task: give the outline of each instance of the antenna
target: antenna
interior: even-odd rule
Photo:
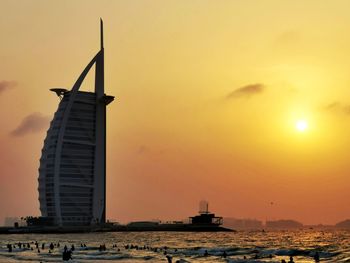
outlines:
[[[199,202],[199,213],[202,214],[207,214],[209,213],[208,206],[208,202],[205,200],[203,200]]]
[[[100,35],[101,41],[100,39],[101,45],[101,51],[104,47],[103,42],[103,21],[101,17],[100,19]]]

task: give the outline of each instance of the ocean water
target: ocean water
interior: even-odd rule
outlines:
[[[293,256],[295,263],[315,262],[313,257],[318,251],[321,262],[350,262],[350,231],[327,231],[299,230],[297,231],[241,231],[233,233],[196,233],[174,232],[125,232],[103,233],[71,234],[51,234],[47,235],[35,234],[7,235],[0,235],[0,262],[62,262],[62,252],[65,244],[69,249],[73,243],[75,248],[71,262],[128,262],[168,262],[165,253],[172,258],[172,262],[230,262],[234,263],[253,262],[279,262],[283,259],[289,262],[289,256]],[[8,252],[7,243],[15,244],[19,242],[24,243],[30,243],[31,248],[21,249],[16,245],[12,252]],[[60,247],[55,247],[50,254],[48,246],[51,242],[56,244],[60,242]],[[139,246],[139,249],[126,249],[125,245]],[[98,251],[101,244],[106,244],[106,251]],[[40,254],[34,244],[36,240],[40,245]],[[45,250],[41,248],[41,243],[45,243]],[[226,258],[222,257],[224,253],[228,254]],[[87,247],[81,247],[82,242]],[[208,256],[204,255],[207,250]]]

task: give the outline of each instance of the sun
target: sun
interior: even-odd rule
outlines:
[[[298,120],[297,122],[296,120],[295,127],[298,130],[296,131],[302,132],[306,131],[308,128],[308,124],[306,120]]]

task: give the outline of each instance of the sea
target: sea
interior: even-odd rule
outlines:
[[[65,246],[69,249],[73,246],[72,259],[68,262],[118,262],[122,263],[157,262],[171,262],[175,263],[198,262],[230,262],[234,263],[253,262],[289,262],[291,256],[296,263],[315,262],[314,256],[318,253],[321,262],[350,262],[350,231],[329,230],[321,231],[310,229],[306,230],[284,231],[248,231],[205,233],[173,232],[119,232],[72,234],[22,234],[0,235],[0,263],[23,262],[63,262],[62,255]],[[7,244],[13,244],[12,252],[8,251]],[[48,249],[51,243],[55,246],[53,250]],[[35,245],[37,241],[40,253]],[[17,244],[21,242],[21,248]]]

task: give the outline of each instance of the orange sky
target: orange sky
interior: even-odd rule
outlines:
[[[39,159],[49,121],[57,107],[59,100],[49,89],[55,87],[71,87],[85,66],[99,49],[99,17],[103,17],[105,24],[105,81],[107,94],[116,96],[116,101],[108,106],[108,158],[107,169],[108,191],[108,217],[122,222],[154,218],[167,219],[183,219],[197,212],[199,199],[209,199],[211,209],[222,216],[268,219],[291,218],[308,224],[321,223],[330,224],[350,217],[349,163],[350,131],[350,31],[349,0],[317,1],[244,0],[230,1],[197,0],[59,1],[22,1],[0,0],[0,116],[3,124],[0,128],[0,223],[5,216],[39,215],[37,185]],[[310,127],[304,133],[295,130],[295,121],[305,119]],[[92,90],[93,75],[84,84],[82,89]]]

